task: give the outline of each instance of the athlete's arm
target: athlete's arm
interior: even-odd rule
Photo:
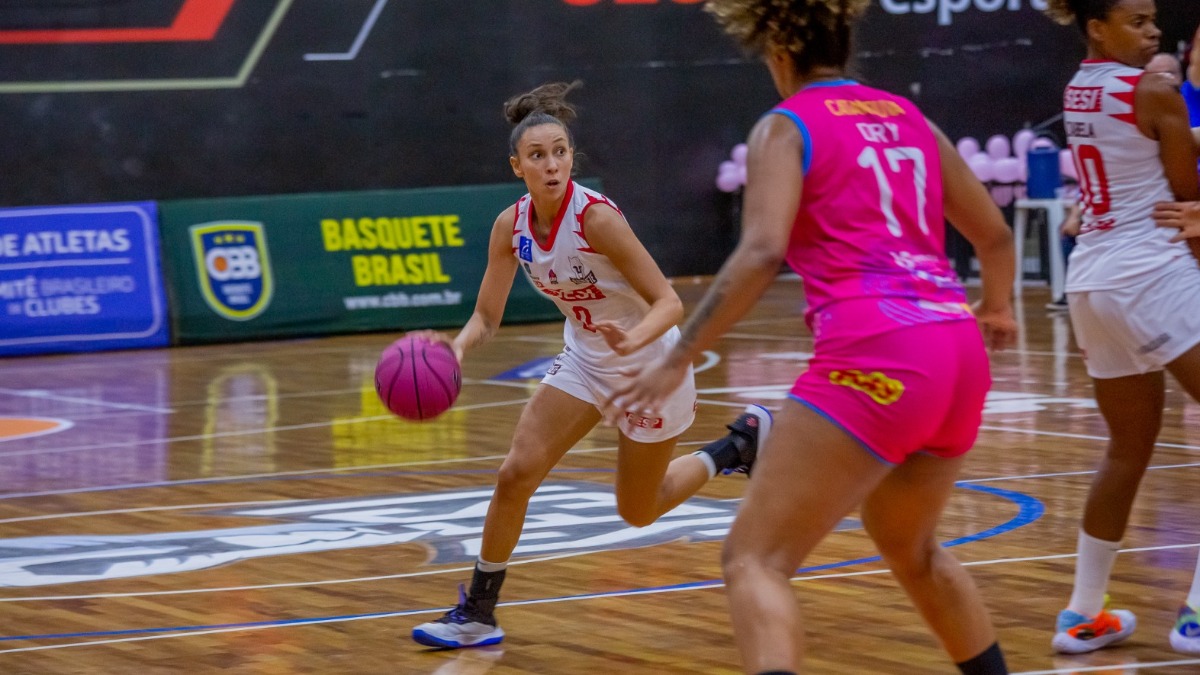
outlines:
[[[1200,176],[1197,172],[1197,163],[1200,157],[1189,123],[1187,106],[1175,85],[1166,77],[1148,75],[1141,78],[1135,91],[1135,108],[1137,112],[1138,128],[1145,136],[1159,142],[1161,159],[1167,179],[1176,198],[1182,201],[1200,200]]]
[[[942,131],[934,123],[928,122],[937,140],[943,181],[944,214],[951,223],[972,245],[980,262],[982,286],[982,298],[974,313],[988,339],[989,346],[996,349],[1005,347],[1016,334],[1016,325],[1012,312],[1011,297],[1016,267],[1011,231],[1002,214],[986,190]]]
[[[1162,77],[1142,76],[1135,91],[1135,108],[1137,112],[1139,130],[1146,136],[1159,142],[1160,156],[1168,183],[1177,200],[1188,201],[1200,199],[1200,176],[1197,172],[1198,148],[1190,127],[1186,103],[1174,85]],[[1191,238],[1182,231],[1177,239],[1186,239],[1193,256],[1200,259],[1200,240]]]
[[[690,364],[702,351],[733,326],[760,298],[776,277],[785,258],[792,229],[801,201],[803,178],[803,138],[795,123],[783,115],[769,113],[756,123],[748,138],[747,181],[744,196],[741,237],[737,246],[722,267],[709,290],[683,329],[683,338],[670,355],[674,364]]]
[[[516,207],[512,206],[500,214],[494,223],[489,242],[487,266],[481,283],[475,308],[471,317],[452,342],[452,347],[461,362],[465,352],[491,339],[500,325],[506,303],[518,265],[512,250],[512,230]]]
[[[584,213],[584,229],[588,242],[596,252],[608,258],[633,288],[650,306],[649,311],[637,325],[626,331],[610,322],[597,322],[597,327],[617,354],[625,355],[636,351],[656,340],[683,318],[683,308],[681,300],[646,249],[637,238],[624,218],[614,209],[605,204],[595,204]]]
[[[609,419],[626,410],[653,411],[682,383],[689,366],[701,352],[731,327],[755,304],[775,278],[784,259],[793,223],[799,207],[802,189],[803,140],[795,123],[781,115],[769,114],[758,121],[748,138],[747,179],[742,218],[742,234],[737,247],[721,268],[708,291],[683,328],[681,340],[652,368],[644,370],[613,393],[604,406]]]

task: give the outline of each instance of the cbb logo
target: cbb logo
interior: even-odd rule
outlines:
[[[268,306],[272,297],[273,285],[264,229],[262,223],[223,221],[192,226],[190,230],[201,292],[206,302],[216,313],[225,318],[238,321],[249,320],[261,314]]]
[[[216,248],[208,252],[205,259],[208,275],[218,281],[239,280],[257,278],[261,276],[261,267],[257,250],[249,246],[237,246],[226,248]]]

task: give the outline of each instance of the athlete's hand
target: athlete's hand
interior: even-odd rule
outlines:
[[[986,346],[993,351],[1000,351],[1010,346],[1014,343],[1017,336],[1018,327],[1014,317],[1011,303],[1006,303],[1001,307],[988,307],[981,302],[972,307],[978,324],[983,335]]]
[[[643,369],[628,369],[621,373],[629,379],[614,390],[609,398],[602,402],[601,409],[607,423],[611,425],[619,425],[627,412],[649,417],[657,414],[663,404],[678,388],[687,376],[689,363],[671,364],[668,356]]]
[[[453,341],[448,335],[443,332],[425,329],[406,333],[406,337],[411,337],[424,340],[431,343],[441,343],[450,349],[460,364],[463,359],[463,349]]]
[[[629,334],[615,322],[609,321],[601,321],[594,324],[596,329],[604,339],[610,348],[617,354],[621,356],[627,356],[641,347],[635,343],[630,338]]]
[[[1161,202],[1156,204],[1152,213],[1158,227],[1174,228],[1180,231],[1169,241],[1173,243],[1200,236],[1200,202]]]

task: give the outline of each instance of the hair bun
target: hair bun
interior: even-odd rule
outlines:
[[[565,100],[568,93],[582,86],[582,81],[576,80],[569,83],[563,82],[547,83],[528,92],[511,97],[504,105],[504,114],[509,123],[516,125],[533,113],[540,112],[558,119],[565,124],[576,118],[576,109]]]

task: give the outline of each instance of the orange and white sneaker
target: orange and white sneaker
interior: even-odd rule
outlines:
[[[1057,652],[1067,654],[1077,654],[1091,652],[1127,639],[1136,630],[1136,616],[1128,610],[1110,610],[1106,607],[1093,617],[1088,617],[1068,609],[1063,610],[1059,613],[1057,621],[1057,631],[1052,641],[1052,646]]]

